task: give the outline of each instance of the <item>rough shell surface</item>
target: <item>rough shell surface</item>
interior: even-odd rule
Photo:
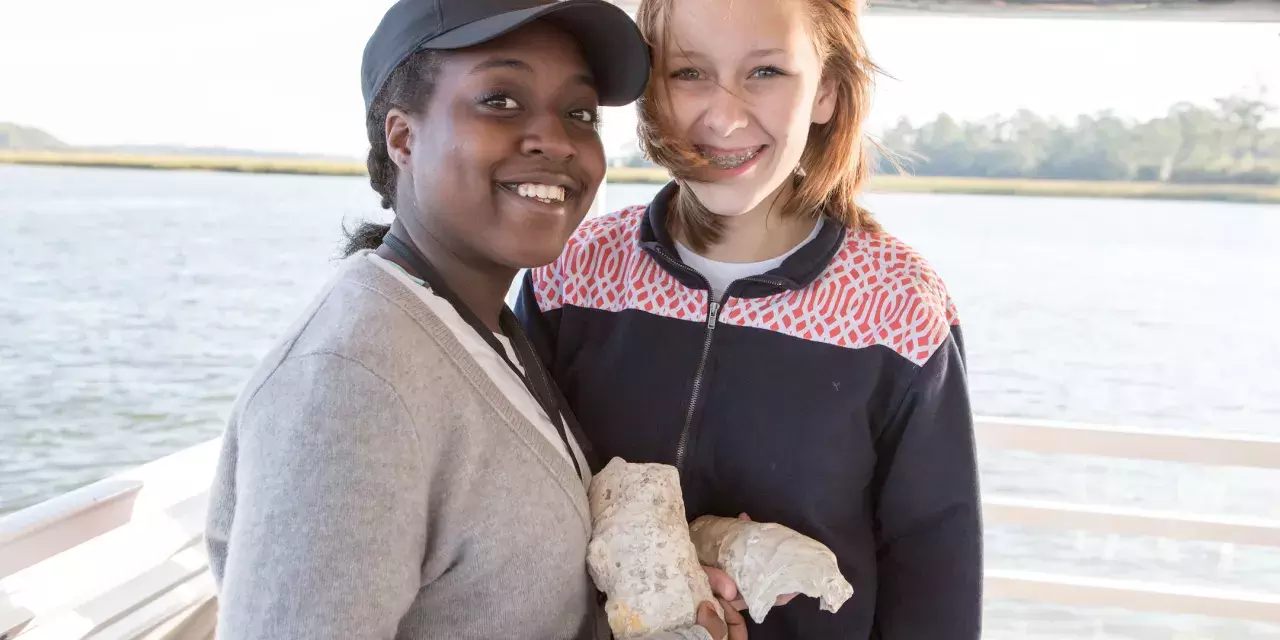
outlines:
[[[690,538],[677,470],[669,465],[628,463],[616,457],[593,479],[589,492],[594,535],[588,549],[588,570],[597,587],[609,597],[605,607],[613,633],[621,640],[640,637],[656,632],[673,630],[695,624],[697,608],[704,601],[715,602],[705,573],[698,562],[697,553]]]
[[[703,515],[692,524],[690,531],[701,563],[722,569],[735,581],[754,621],[762,623],[779,595],[801,593],[821,600],[821,609],[835,613],[851,596],[854,590],[841,573],[835,556],[826,546],[782,525]]]

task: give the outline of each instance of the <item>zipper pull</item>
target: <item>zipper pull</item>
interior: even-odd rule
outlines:
[[[708,319],[708,329],[714,329],[717,321],[720,304],[717,302],[711,302]]]

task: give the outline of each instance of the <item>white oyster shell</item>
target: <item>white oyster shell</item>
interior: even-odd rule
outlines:
[[[824,545],[782,525],[703,515],[691,525],[690,532],[701,563],[722,569],[735,581],[753,619],[758,623],[762,622],[781,594],[800,593],[820,599],[823,611],[836,612],[851,596],[854,590],[840,572],[835,555]]]

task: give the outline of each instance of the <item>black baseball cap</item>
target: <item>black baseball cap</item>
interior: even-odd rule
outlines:
[[[640,96],[648,79],[650,62],[648,48],[634,21],[620,8],[603,0],[399,0],[387,12],[366,45],[362,63],[362,86],[366,112],[393,71],[409,56],[421,50],[450,50],[479,45],[541,18],[564,29],[579,41],[596,83],[601,105],[618,106],[628,104]]]

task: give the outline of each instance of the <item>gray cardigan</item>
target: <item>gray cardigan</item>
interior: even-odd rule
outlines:
[[[556,639],[608,637],[607,627],[584,563],[591,526],[583,483],[570,464],[507,399],[438,317],[410,289],[360,254],[350,259],[261,364],[233,407],[211,496],[207,532],[211,569],[219,587],[219,637],[227,639],[431,639],[503,638]],[[700,628],[669,637],[707,637]]]

